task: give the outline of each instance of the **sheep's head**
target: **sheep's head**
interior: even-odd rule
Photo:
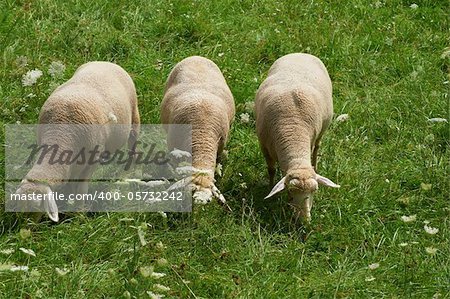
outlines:
[[[319,183],[333,188],[337,188],[341,187],[330,180],[316,173],[312,167],[303,167],[298,169],[288,171],[285,177],[282,178],[273,188],[266,198],[268,198],[285,189],[287,189],[290,197],[291,205],[295,207],[300,218],[309,222],[311,218],[312,198],[313,193],[317,191]]]
[[[16,192],[16,194],[26,194],[28,198],[33,199],[28,201],[27,202],[27,212],[46,212],[51,220],[57,222],[59,221],[58,210],[56,203],[53,197],[52,189],[47,185],[43,183],[29,181],[25,179],[21,183],[19,187]],[[28,195],[33,195],[40,195],[40,200],[35,196],[31,197]],[[33,198],[36,197],[36,199]]]

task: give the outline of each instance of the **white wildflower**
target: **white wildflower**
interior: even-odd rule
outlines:
[[[218,163],[216,166],[215,171],[221,178],[222,175],[222,171],[223,167],[222,164]]]
[[[253,113],[255,108],[255,102],[253,101],[248,101],[250,102],[246,102],[245,105],[245,111],[249,113]]]
[[[437,248],[431,247],[426,247],[425,249],[426,253],[432,255],[436,254],[437,250]]]
[[[367,267],[371,270],[374,270],[378,268],[379,268],[380,264],[378,263],[374,263],[372,264],[371,264]]]
[[[416,215],[412,215],[410,216],[401,216],[401,220],[406,223],[412,222],[416,220],[417,216],[416,218]]]
[[[151,275],[152,275],[154,268],[151,266],[143,266],[145,267],[140,267],[139,270],[140,274],[145,278],[150,276]]]
[[[37,96],[33,93],[29,93],[26,97],[27,98],[34,98]]]
[[[450,57],[450,46],[448,49],[447,47],[441,55],[441,59],[444,59]]]
[[[158,284],[154,284],[153,286],[155,290],[165,292],[172,290],[170,288],[164,285]]]
[[[344,122],[348,120],[349,116],[348,114],[342,114],[338,116],[335,121],[338,122]]]
[[[418,7],[419,6],[415,3],[412,3],[410,6],[411,9],[417,9]]]
[[[428,121],[432,123],[439,123],[443,122],[446,123],[449,121],[447,119],[443,118],[429,118]]]
[[[379,8],[383,6],[383,3],[380,1],[376,1],[374,4],[375,9],[376,8]]]
[[[158,279],[163,277],[166,276],[166,273],[152,272],[151,275],[152,278]]]
[[[9,255],[15,252],[15,250],[13,249],[2,249],[4,250],[0,250],[1,255],[2,254]]]
[[[41,273],[36,269],[32,269],[34,270],[30,271],[30,276],[35,279],[37,279],[41,277]]]
[[[26,254],[31,256],[36,257],[36,256],[35,252],[31,249],[21,248],[23,247],[19,248],[19,250]]]
[[[240,184],[240,187],[244,189],[247,189],[247,185],[246,182],[244,182]]]
[[[220,53],[218,53],[218,57],[220,57],[224,56],[224,53],[222,52]]]
[[[370,282],[375,280],[375,277],[371,276],[369,276],[365,278],[366,283],[367,282]]]
[[[158,242],[157,242],[155,246],[156,246],[156,248],[160,250],[163,250],[167,247],[160,241]]]
[[[163,258],[158,258],[160,259],[156,259],[158,260],[156,261],[159,266],[166,266],[168,263],[167,259]]]
[[[178,159],[186,157],[188,158],[191,157],[191,153],[187,152],[188,151],[183,151],[175,148],[174,150],[170,152],[170,156],[171,155],[174,157]]]
[[[422,190],[427,191],[428,191],[432,188],[432,184],[422,183],[421,182],[421,186],[420,184]]]
[[[430,226],[426,225],[424,227],[425,232],[431,235],[434,235],[438,233],[439,231],[439,229],[438,228],[434,228]]]
[[[388,37],[386,37],[385,42],[386,45],[391,46],[393,45],[393,39]]]
[[[70,269],[65,268],[61,269],[57,267],[56,266],[55,270],[58,276],[63,276],[67,275],[70,271]]]
[[[55,61],[51,63],[49,68],[48,70],[49,74],[53,77],[60,77],[64,72],[66,68],[64,64],[62,62],[58,61]]]
[[[39,78],[43,75],[42,71],[35,69],[36,70],[31,70],[24,74],[22,78],[22,85],[25,86],[31,86],[35,84]]]
[[[164,218],[167,218],[167,214],[163,211],[158,211],[158,214]]]
[[[137,279],[135,278],[131,278],[129,281],[130,284],[134,285],[138,285],[139,283]]]
[[[438,292],[436,293],[432,296],[432,299],[437,299],[441,298],[442,294],[441,296],[441,293]]]
[[[165,296],[160,294],[154,293],[150,291],[147,291],[147,293],[151,299],[160,299],[165,297]]]
[[[147,245],[147,241],[145,239],[145,233],[141,227],[138,227],[138,234],[139,240],[142,246],[146,246]]]
[[[400,243],[399,246],[404,247],[408,246],[408,243],[404,242],[402,243]]]
[[[11,266],[10,271],[14,272],[19,271],[23,271],[27,272],[29,269],[29,267],[27,266],[19,266],[13,265],[15,266]]]
[[[245,124],[250,122],[250,117],[248,113],[243,113],[241,114],[240,115],[240,122]]]
[[[199,190],[194,192],[193,197],[195,203],[198,204],[206,204],[212,201],[212,194],[211,190],[207,189],[204,190]]]
[[[18,68],[23,68],[27,66],[28,64],[28,60],[26,56],[18,56],[15,61],[16,64]]]

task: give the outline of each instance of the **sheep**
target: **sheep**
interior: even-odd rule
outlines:
[[[187,180],[194,192],[193,197],[195,201],[205,203],[211,201],[213,196],[225,205],[225,199],[215,185],[214,172],[218,155],[222,152],[228,138],[230,127],[235,115],[235,106],[233,96],[222,73],[215,63],[205,57],[193,56],[184,59],[173,68],[167,80],[161,108],[161,123],[166,124],[187,124],[192,126],[192,136],[184,136],[169,127],[167,139],[169,150],[177,149],[187,151],[192,150],[192,165],[194,172],[190,180]]]
[[[321,138],[332,121],[333,112],[332,91],[332,83],[325,67],[321,60],[312,55],[300,53],[292,53],[279,58],[270,68],[268,75],[257,91],[255,102],[256,128],[260,146],[268,167],[268,171],[271,187],[274,183],[275,165],[277,161],[284,176],[273,188],[266,198],[270,197],[284,189],[288,190],[290,202],[303,222],[309,222],[311,218],[312,195],[318,188],[318,183],[331,187],[337,188],[341,187],[317,173],[317,157]]]
[[[140,118],[138,109],[137,96],[133,81],[126,71],[118,65],[108,62],[88,62],[78,68],[72,78],[57,88],[44,103],[40,112],[37,133],[37,145],[59,145],[59,151],[69,150],[77,154],[81,149],[92,150],[96,146],[100,146],[100,152],[105,151],[113,152],[123,146],[127,141],[130,152],[134,151],[140,127]],[[69,165],[58,163],[52,165],[46,159],[41,163],[35,163],[22,181],[16,193],[21,194],[47,194],[47,199],[42,202],[33,203],[35,210],[46,211],[51,220],[59,222],[58,207],[50,193],[56,189],[69,186],[68,181],[72,179],[81,180],[76,183],[71,183],[72,193],[86,193],[88,189],[88,182],[97,165],[71,163]],[[83,126],[84,125],[101,125],[99,126]]]

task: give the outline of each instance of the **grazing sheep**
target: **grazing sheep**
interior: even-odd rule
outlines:
[[[135,86],[131,78],[126,71],[116,64],[105,62],[89,62],[79,67],[72,78],[54,91],[43,105],[39,116],[38,145],[49,145],[58,144],[60,152],[67,150],[77,153],[84,148],[87,152],[100,145],[99,152],[108,151],[112,153],[123,146],[128,141],[129,150],[134,150],[135,143],[139,132],[140,123]],[[68,180],[72,179],[81,180],[72,187],[71,193],[86,193],[88,188],[88,181],[95,169],[95,165],[70,163],[70,165],[58,163],[52,165],[44,160],[41,164],[35,163],[32,168],[27,174],[16,192],[20,194],[51,194],[52,190],[65,186]],[[58,222],[58,210],[55,200],[49,195],[47,200],[37,205],[43,204],[46,211],[51,220]],[[83,129],[84,124],[91,125],[102,125],[94,129],[90,126]],[[109,126],[106,124],[119,124]]]
[[[312,195],[318,188],[318,183],[331,187],[340,187],[330,180],[316,173],[317,167],[317,157],[320,140],[331,122],[333,114],[332,89],[331,81],[324,65],[317,57],[308,54],[294,53],[279,58],[272,66],[265,81],[261,85],[256,96],[255,105],[257,133],[262,151],[267,163],[271,186],[274,182],[275,166],[276,161],[285,175],[274,187],[266,198],[270,197],[286,188],[288,189],[291,204],[298,209],[298,216],[307,221],[311,219]]]
[[[166,83],[165,93],[161,109],[161,119],[163,124],[188,124],[192,126],[192,139],[187,136],[180,136],[180,132],[175,132],[169,128],[168,135],[168,145],[170,150],[177,149],[188,151],[192,148],[192,164],[195,173],[192,178],[192,187],[194,191],[194,199],[198,202],[209,202],[213,196],[225,204],[225,200],[215,185],[214,173],[217,156],[221,153],[228,138],[230,127],[234,117],[235,111],[234,99],[225,79],[217,65],[210,60],[199,56],[193,56],[183,60],[176,65],[171,72]]]

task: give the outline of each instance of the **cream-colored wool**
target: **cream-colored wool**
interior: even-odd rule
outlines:
[[[99,151],[107,150],[112,153],[123,146],[128,140],[128,147],[132,150],[138,135],[140,124],[140,120],[134,83],[126,71],[116,64],[107,62],[89,62],[79,67],[71,79],[57,88],[46,101],[41,109],[39,117],[39,124],[67,124],[73,126],[55,126],[55,129],[49,129],[44,126],[39,127],[38,136],[38,144],[58,144],[61,150],[70,150],[76,153],[83,147],[87,150],[93,149],[96,144],[100,146]],[[48,193],[64,184],[63,180],[76,179],[85,180],[76,184],[77,188],[71,191],[75,193],[86,193],[88,188],[88,181],[94,170],[93,166],[72,164],[67,165],[43,163],[33,165],[20,186],[16,193],[37,193],[44,194]],[[58,221],[58,210],[55,202],[45,201],[47,212],[52,220]],[[79,125],[83,124],[96,125],[104,125],[111,124],[111,126],[100,126],[95,130],[90,129],[82,132]]]
[[[169,130],[168,135],[168,145],[170,150],[176,149],[189,150],[192,141],[192,166],[199,171],[192,179],[194,190],[194,198],[211,198],[220,194],[214,184],[214,172],[217,156],[221,153],[228,138],[230,127],[234,118],[235,110],[234,99],[222,73],[215,63],[208,59],[196,55],[183,60],[176,65],[171,72],[166,83],[165,93],[161,108],[161,119],[163,124],[188,124],[192,126],[192,140]]]
[[[294,53],[279,58],[272,66],[269,71],[268,76],[258,89],[255,102],[256,124],[257,133],[262,151],[267,163],[271,186],[274,182],[275,166],[277,161],[284,175],[282,181],[278,182],[267,198],[287,187],[293,205],[298,208],[299,216],[307,220],[311,219],[312,193],[316,191],[319,183],[334,187],[339,187],[329,180],[317,174],[317,155],[321,138],[331,122],[333,114],[332,84],[326,69],[322,62],[316,57],[308,54]]]

